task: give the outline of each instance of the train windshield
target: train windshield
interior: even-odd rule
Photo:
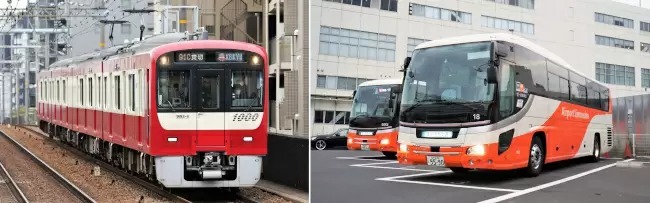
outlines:
[[[231,86],[232,90],[232,107],[262,107],[262,99],[261,95],[263,90],[263,75],[262,71],[254,70],[238,70],[232,72],[231,76],[232,80]]]
[[[163,108],[186,109],[191,108],[190,93],[190,70],[162,70],[159,72],[158,91],[158,107]]]

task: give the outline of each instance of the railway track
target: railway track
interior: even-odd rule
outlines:
[[[27,198],[22,191],[18,186],[13,178],[8,172],[4,165],[0,162],[0,167],[3,171],[0,171],[0,177],[5,187],[4,186],[1,190],[0,188],[0,194],[3,194],[10,193],[11,195],[7,197],[1,197],[4,199],[0,199],[0,202],[16,202],[25,203],[29,202]]]
[[[191,197],[187,198],[175,194],[159,185],[153,183],[140,177],[135,176],[108,163],[102,160],[97,159],[85,153],[84,153],[73,147],[65,144],[61,142],[50,139],[49,136],[41,131],[35,126],[13,126],[16,128],[20,128],[32,134],[46,137],[48,141],[63,149],[72,153],[88,162],[95,164],[103,170],[107,170],[132,182],[150,191],[168,199],[174,202],[184,203],[193,202],[194,196],[198,196],[197,201],[213,200],[204,196],[209,194],[210,196],[211,192],[204,193],[188,192],[187,193]],[[234,198],[227,198],[219,201],[234,201],[250,203],[259,203],[256,200],[239,194],[240,193],[232,193],[229,195],[234,195]]]
[[[96,201],[82,190],[76,186],[71,182],[26,148],[14,139],[3,132],[0,131],[0,139],[4,139],[11,144],[16,148],[24,155],[31,159],[31,163],[28,164],[34,164],[46,173],[55,180],[58,184],[60,186],[69,192],[74,197],[64,197],[70,200],[76,200],[80,202],[86,202],[95,203]],[[3,165],[3,171],[8,178],[12,183],[18,190],[17,201],[25,200],[25,202],[29,202],[26,197],[31,195],[35,192],[41,192],[39,191],[33,191],[25,196],[25,195],[20,188],[17,183]],[[30,167],[29,169],[23,168],[17,170],[39,170]],[[37,177],[29,177],[24,180],[32,180],[37,179]],[[22,160],[20,161],[27,161],[20,164],[27,164],[30,161]],[[59,195],[66,196],[66,194],[56,194]],[[47,181],[45,180],[37,180],[40,181]],[[8,151],[11,149],[4,149]],[[53,182],[50,186],[54,185]]]

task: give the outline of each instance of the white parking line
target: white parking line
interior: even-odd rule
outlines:
[[[374,161],[377,162],[393,162],[393,160],[385,160],[371,159],[374,158],[384,158],[381,156],[354,156],[352,157],[336,157],[336,159],[354,160]]]
[[[441,170],[437,170],[417,169],[413,168],[397,167],[377,166],[376,165],[388,164],[392,164],[399,163],[396,161],[392,161],[388,162],[370,163],[363,164],[359,164],[349,165],[355,167],[375,168],[383,169],[400,170],[409,171],[428,172],[436,172]]]
[[[497,197],[479,202],[480,203],[492,203],[499,202],[510,199],[540,190],[560,184],[579,178],[599,171],[612,167],[616,165],[616,163],[613,163],[594,169],[581,173],[571,176],[558,180],[544,184],[533,187]],[[629,162],[635,159],[629,159],[622,162]]]
[[[377,180],[382,181],[397,182],[414,184],[427,185],[439,186],[450,187],[462,188],[471,189],[486,190],[504,192],[516,192],[520,190],[499,188],[487,187],[472,186],[464,185],[449,184],[429,182],[420,181],[404,180],[400,180],[400,178],[416,177],[419,176],[433,175],[452,172],[448,170],[449,171],[439,171],[428,173],[414,174],[410,175],[396,176],[392,177],[380,178],[374,179]]]

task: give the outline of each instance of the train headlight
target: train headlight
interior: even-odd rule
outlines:
[[[260,60],[259,56],[255,55],[253,56],[252,56],[251,60],[251,64],[254,65],[258,65],[260,64]]]
[[[384,140],[383,138],[380,142],[381,145],[388,145],[390,143],[389,139],[384,138]]]
[[[160,59],[160,65],[165,66],[169,65],[170,61],[169,62],[169,57],[167,56],[162,56]]]
[[[402,142],[399,146],[399,150],[403,152],[408,152],[408,145],[403,143]]]
[[[482,156],[485,155],[485,146],[483,145],[474,145],[476,146],[469,147],[467,150],[467,154],[470,155]]]

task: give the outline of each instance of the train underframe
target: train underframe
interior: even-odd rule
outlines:
[[[39,128],[51,138],[56,138],[65,143],[76,148],[81,151],[111,164],[129,173],[169,188],[218,187],[252,187],[259,181],[261,172],[261,156],[241,156],[227,155],[223,152],[198,152],[194,155],[186,156],[154,156],[113,143],[85,134],[77,132],[61,126],[55,125],[45,121],[40,121]]]

